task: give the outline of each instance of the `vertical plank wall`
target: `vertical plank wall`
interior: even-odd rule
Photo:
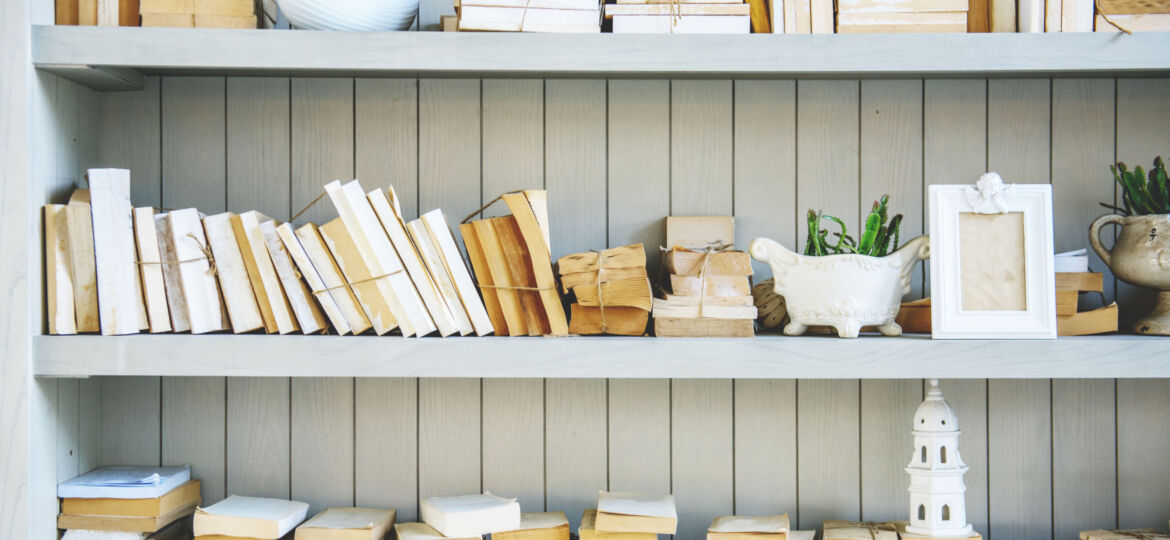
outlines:
[[[142,92],[96,94],[61,80],[56,111],[96,125],[98,143],[63,166],[69,173],[93,165],[131,167],[135,204],[212,211],[256,209],[284,221],[315,198],[328,180],[359,177],[367,188],[394,184],[408,217],[441,207],[452,224],[504,191],[529,186],[549,189],[554,255],[642,241],[655,269],[665,214],[736,214],[739,246],[762,234],[794,247],[803,244],[805,208],[823,208],[855,226],[874,198],[889,192],[895,209],[906,214],[904,236],[927,232],[926,185],[971,182],[990,168],[1011,181],[1053,183],[1058,250],[1083,248],[1088,224],[1115,195],[1106,166],[1116,158],[1142,163],[1170,150],[1170,134],[1146,114],[1170,107],[1170,79],[760,81],[207,78],[150,77]],[[263,378],[118,378],[56,383],[64,449],[77,437],[93,439],[94,455],[60,456],[62,475],[92,463],[192,463],[209,503],[231,493],[299,498],[312,504],[396,506],[403,521],[417,518],[417,497],[485,489],[519,498],[525,511],[566,510],[574,526],[598,489],[673,491],[681,511],[679,538],[696,539],[716,514],[786,512],[804,529],[830,518],[878,520],[904,517],[909,420],[923,393],[922,381],[315,379]],[[1088,527],[1165,527],[1170,512],[1170,384],[1166,380],[955,381],[942,384],[965,430],[959,446],[968,465],[968,515],[979,531],[999,539],[1067,538]],[[336,216],[326,200],[297,219],[322,222]],[[913,294],[928,294],[926,275],[919,271]]]

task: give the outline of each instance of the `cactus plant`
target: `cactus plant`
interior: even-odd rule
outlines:
[[[1110,166],[1114,178],[1123,190],[1123,207],[1100,203],[1105,207],[1127,216],[1134,215],[1170,214],[1170,184],[1165,164],[1160,156],[1155,158],[1152,169],[1147,174],[1139,165],[1131,172],[1122,161]]]
[[[881,257],[898,249],[900,238],[900,226],[903,215],[897,214],[887,220],[889,195],[883,195],[879,200],[874,202],[871,211],[865,220],[865,226],[858,241],[848,235],[844,220],[812,210],[808,210],[808,233],[804,255],[819,256],[838,254],[856,254]],[[820,227],[825,220],[837,224],[841,231],[835,234],[835,242],[829,242],[829,231]]]

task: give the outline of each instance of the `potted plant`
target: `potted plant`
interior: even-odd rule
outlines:
[[[884,336],[901,335],[901,327],[894,321],[899,309],[902,296],[909,291],[913,265],[929,256],[929,240],[927,236],[917,237],[899,248],[901,214],[887,218],[889,196],[884,194],[879,201],[875,201],[859,239],[849,236],[842,219],[810,210],[808,214],[808,234],[804,255],[798,254],[769,239],[757,238],[749,245],[752,257],[771,266],[775,280],[775,291],[784,297],[791,320],[783,329],[786,335],[802,335],[810,325],[834,327],[840,337],[856,338],[863,326],[875,325]],[[840,228],[831,240],[829,231],[822,227],[827,222]]]
[[[1147,173],[1139,166],[1130,172],[1123,162],[1110,167],[1115,180],[1123,190],[1123,207],[1101,203],[1106,207],[1112,209],[1117,213],[1100,217],[1092,223],[1089,233],[1091,245],[1115,276],[1128,283],[1158,290],[1157,302],[1152,312],[1137,320],[1132,329],[1140,334],[1170,335],[1170,188],[1167,171],[1162,157],[1154,159],[1153,168]],[[1102,227],[1112,224],[1119,225],[1122,229],[1111,250],[1105,249],[1099,237]]]

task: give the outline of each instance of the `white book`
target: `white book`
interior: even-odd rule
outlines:
[[[438,286],[432,276],[425,267],[418,250],[406,231],[406,226],[401,217],[401,211],[396,198],[391,204],[391,199],[380,188],[368,193],[367,197],[401,259],[423,302],[436,325],[441,336],[445,337],[462,330],[456,325],[456,319],[446,302],[441,298]],[[394,194],[392,187],[389,193]]]
[[[223,309],[218,284],[211,268],[211,261],[208,256],[209,249],[202,224],[202,219],[197,209],[189,208],[171,211],[167,215],[173,244],[182,288],[185,296],[192,333],[197,334],[218,331],[227,329],[228,324],[223,318]]]
[[[613,33],[664,33],[687,34],[745,34],[750,33],[750,16],[698,15],[684,15],[676,19],[668,15],[618,15],[613,17]]]
[[[1017,0],[1017,31],[1021,33],[1036,33],[1043,32],[1044,28],[1044,0]]]
[[[217,503],[205,508],[198,508],[195,513],[193,524],[194,536],[219,535],[273,540],[281,538],[305,519],[309,508],[308,503],[278,499],[251,497],[233,495]]]
[[[486,6],[509,7],[536,9],[582,10],[597,10],[600,3],[596,0],[461,0],[460,7],[473,6]]]
[[[600,33],[600,8],[589,10],[540,9],[516,7],[463,6],[460,11],[459,30],[568,33]]]
[[[231,221],[234,214],[229,211],[203,218],[203,222],[208,241],[215,259],[217,277],[220,285],[232,328],[234,333],[250,332],[264,327],[256,296],[249,279],[241,250],[232,227]]]
[[[233,230],[236,235],[254,291],[257,297],[261,312],[268,333],[278,332],[283,335],[299,330],[299,327],[275,269],[260,227],[260,222],[269,221],[268,217],[256,211],[248,211],[232,217]]]
[[[486,492],[482,494],[425,498],[420,501],[420,513],[423,521],[447,537],[473,537],[500,531],[516,530],[520,525],[520,506],[516,500],[500,497]]]
[[[337,262],[326,245],[319,230],[315,224],[309,223],[295,231],[296,236],[324,286],[329,289],[329,293],[344,317],[350,333],[356,335],[363,333],[371,328],[372,324],[363,309],[351,286],[346,281]]]
[[[1095,12],[1094,0],[1063,0],[1062,13],[1062,20],[1061,27],[1063,32],[1092,32]]]
[[[436,247],[427,233],[426,227],[420,218],[407,223],[407,227],[411,237],[437,286],[449,311],[453,316],[455,325],[461,335],[467,335],[474,331],[473,327],[466,311],[461,302],[451,275],[447,271]]]
[[[284,245],[284,247],[309,287],[309,293],[320,306],[339,335],[344,335],[350,333],[350,328],[333,296],[334,291],[328,289],[317,270],[313,265],[300,241],[296,236],[291,224],[285,223],[276,227],[276,231]]]
[[[100,326],[102,335],[115,335],[134,334],[140,332],[141,291],[138,285],[137,269],[130,197],[130,171],[125,169],[90,169],[87,173],[90,189]]]
[[[673,495],[626,492],[599,491],[597,510],[600,513],[677,519],[677,513]]]
[[[276,229],[276,221],[269,220],[260,223],[259,227],[275,269],[293,313],[303,334],[312,334],[325,330],[327,323],[325,318],[304,282],[298,275],[293,266],[293,262]]]
[[[1042,0],[1044,8],[1044,32],[1062,32],[1062,16],[1063,0]]]
[[[445,269],[451,277],[464,308],[477,335],[482,336],[492,333],[494,330],[482,300],[446,220],[441,210],[436,209],[424,214],[421,218],[432,241],[437,249]]]
[[[879,13],[884,12],[947,12],[968,11],[969,0],[836,0],[838,13],[861,12]]]
[[[140,276],[148,317],[150,333],[171,332],[170,314],[167,302],[163,273],[163,267],[157,229],[155,222],[155,209],[151,207],[142,207],[133,209],[135,234],[138,251]]]
[[[163,271],[164,285],[173,332],[186,332],[191,330],[186,299],[182,285],[175,247],[168,214],[156,214],[154,217],[160,250],[161,261],[167,261],[161,265]]]
[[[77,333],[72,269],[68,231],[66,205],[58,204],[44,205],[45,257],[45,270],[49,334],[64,335]]]
[[[124,499],[151,499],[161,497],[190,480],[190,465],[174,467],[124,466],[107,466],[98,468],[58,484],[57,494],[58,498],[101,498]]]

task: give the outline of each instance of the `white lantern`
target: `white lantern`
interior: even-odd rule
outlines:
[[[915,442],[915,449],[906,471],[910,477],[910,523],[905,530],[911,535],[935,538],[968,538],[972,536],[972,526],[967,523],[965,509],[965,487],[963,476],[968,469],[961,459],[957,443],[959,431],[956,417],[945,401],[936,379],[932,379],[925,400],[916,411],[912,432]]]

